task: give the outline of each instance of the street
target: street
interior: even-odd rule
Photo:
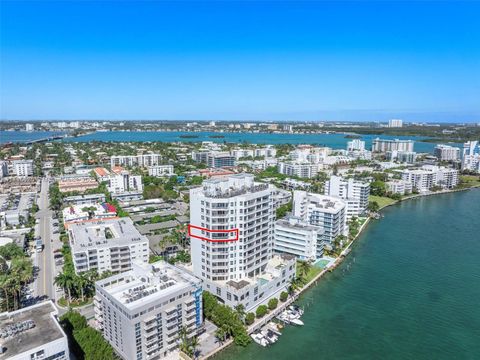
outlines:
[[[34,264],[39,268],[34,287],[36,296],[40,297],[45,296],[56,301],[55,292],[55,288],[53,284],[55,273],[55,266],[53,258],[53,250],[61,246],[57,236],[53,236],[52,231],[53,226],[52,221],[53,212],[49,208],[49,200],[48,193],[49,185],[48,178],[43,178],[42,180],[40,196],[38,200],[39,211],[38,211],[36,216],[39,221],[37,228],[37,234],[43,241],[44,247],[43,251],[34,254]],[[52,237],[55,241],[52,243]]]

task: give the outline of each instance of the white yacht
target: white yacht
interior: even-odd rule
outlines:
[[[252,334],[251,333],[251,338],[258,344],[264,347],[265,347],[270,344],[269,343],[269,342],[261,333],[257,332]]]

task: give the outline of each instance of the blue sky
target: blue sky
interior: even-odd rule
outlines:
[[[408,121],[480,121],[480,2],[394,2],[388,1],[366,2],[250,2],[62,1],[53,2],[31,1],[1,1],[0,119],[219,119],[242,120],[385,120],[397,116]]]

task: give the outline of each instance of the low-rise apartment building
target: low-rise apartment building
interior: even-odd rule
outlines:
[[[147,238],[139,233],[130,218],[119,218],[117,219],[95,220],[72,224],[68,225],[69,242],[72,254],[73,261],[76,273],[80,273],[92,269],[94,269],[101,273],[108,270],[114,272],[121,272],[130,270],[133,262],[147,263],[149,255],[149,243]]]
[[[404,140],[394,139],[394,140],[375,138],[372,143],[372,152],[382,152],[384,153],[388,151],[399,151],[414,152],[414,140]]]
[[[441,161],[456,161],[460,159],[460,149],[457,147],[446,145],[438,144],[434,149],[434,154],[440,162]]]
[[[323,256],[323,230],[321,227],[310,225],[302,219],[293,217],[287,217],[289,218],[277,220],[275,224],[274,247],[274,251],[278,253],[284,253],[294,255],[296,258],[304,260],[314,260]]]
[[[174,172],[174,166],[169,164],[170,165],[160,165],[152,166],[148,167],[148,175],[158,177],[171,176],[175,175]]]
[[[367,210],[370,191],[370,185],[368,182],[356,180],[352,178],[345,179],[341,177],[333,175],[325,184],[324,194],[330,196],[337,197],[343,199],[347,205],[346,211],[347,219],[349,219],[355,216],[357,217],[363,214]]]
[[[387,192],[393,194],[397,194],[404,195],[412,192],[412,182],[396,179],[389,181],[385,183]]]
[[[69,355],[68,340],[62,328],[57,321],[58,312],[51,301],[46,301],[11,312],[5,312],[0,314],[0,332],[2,335],[0,338],[0,359],[17,360],[35,360],[44,359],[69,360]]]
[[[77,191],[75,192],[83,192],[90,189],[94,189],[98,187],[98,183],[97,180],[90,176],[86,175],[68,175],[61,177],[58,182],[59,190],[61,193]]]
[[[305,191],[295,190],[293,197],[293,208],[292,214],[294,217],[301,218],[309,224],[323,228],[323,239],[326,246],[331,246],[336,238],[341,235],[348,236],[347,215],[347,206],[344,200],[337,197],[328,196],[319,194],[309,193]]]
[[[202,308],[202,293],[201,280],[174,266],[161,261],[153,264],[134,264],[131,270],[96,282],[95,309],[95,317],[97,326],[105,338],[124,359],[129,360],[157,359],[165,357],[179,346],[179,338],[181,330],[185,329],[188,337],[196,336],[203,323]]]
[[[148,154],[130,155],[121,156],[123,155],[112,156],[110,160],[111,167],[119,166],[134,167],[146,167],[160,165],[162,161],[162,158],[160,154],[152,154]]]
[[[142,175],[131,175],[129,171],[123,170],[118,173],[110,175],[108,178],[108,190],[113,194],[120,194],[128,192],[142,192],[143,190]]]
[[[19,177],[24,177],[33,176],[34,171],[34,167],[33,160],[15,160],[17,161],[13,161],[13,174]]]
[[[282,161],[284,162],[278,162],[277,167],[278,172],[285,175],[290,176],[295,176],[301,178],[312,178],[316,176],[318,172],[318,165],[312,163],[306,162]]]
[[[212,152],[207,155],[206,163],[208,167],[215,168],[232,167],[236,165],[236,161],[234,156],[230,155],[230,153],[228,152]]]
[[[450,189],[455,188],[458,184],[458,170],[442,167],[431,165],[425,165],[418,169],[408,169],[402,171],[402,180],[412,183],[412,188],[420,192],[424,192],[429,190],[434,187],[440,187],[444,189]]]
[[[386,157],[387,161],[394,161],[399,163],[403,163],[414,164],[416,160],[416,156],[417,156],[416,152],[402,151],[398,151],[394,150],[392,151],[387,151],[386,153]]]

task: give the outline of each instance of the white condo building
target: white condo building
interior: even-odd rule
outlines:
[[[275,147],[271,145],[266,145],[265,147],[261,148],[255,148],[254,151],[254,156],[257,157],[271,158],[275,158],[277,152]]]
[[[133,262],[147,263],[149,256],[149,243],[147,238],[139,233],[130,218],[120,218],[116,219],[109,219],[94,221],[89,221],[68,225],[69,242],[72,254],[73,261],[76,273],[80,273],[91,269],[95,269],[100,273],[108,270],[114,272],[123,272],[131,269]]]
[[[347,151],[365,151],[365,141],[363,141],[359,139],[354,139],[352,140],[347,142]]]
[[[408,169],[402,171],[402,180],[411,183],[413,189],[415,189],[420,192],[425,192],[436,186],[446,189],[452,189],[458,185],[458,170],[430,165],[425,165],[418,169]]]
[[[16,176],[20,177],[24,177],[33,176],[34,169],[34,165],[33,160],[15,160],[17,161],[13,161],[13,171]]]
[[[230,150],[230,154],[237,160],[247,157],[254,157],[275,158],[276,156],[276,149],[272,145],[268,145],[262,148],[248,149],[241,149],[239,148]]]
[[[400,151],[392,150],[394,151],[387,151],[386,153],[386,157],[387,161],[394,161],[399,163],[403,163],[414,164],[416,160],[416,156],[417,156],[416,152]]]
[[[295,190],[293,197],[293,207],[292,216],[303,219],[311,225],[318,226],[323,228],[323,239],[326,245],[331,245],[335,239],[340,235],[348,236],[347,215],[347,206],[344,200],[337,197],[328,196],[319,194],[309,193],[305,191]]]
[[[202,295],[201,280],[174,266],[161,261],[153,264],[134,264],[132,270],[95,282],[96,293],[94,301],[95,309],[95,318],[97,326],[105,338],[121,356],[125,360],[133,360],[158,359],[167,356],[179,346],[179,333],[183,327],[189,338],[196,336],[203,323],[202,310]]]
[[[391,140],[377,138],[372,141],[372,151],[375,152],[399,151],[413,152],[414,148],[414,140],[401,140],[397,139]]]
[[[314,260],[323,256],[323,250],[324,246],[323,239],[323,230],[321,227],[310,225],[302,219],[293,217],[292,216],[285,219],[276,220],[275,226],[274,251],[280,253],[285,253],[293,255],[298,258],[304,260]]]
[[[291,278],[295,276],[295,258],[286,256],[273,256],[274,216],[274,185],[254,182],[254,176],[250,174],[239,174],[220,179],[204,180],[202,187],[190,190],[190,232],[193,273],[204,281],[204,289],[221,298],[223,302],[230,306],[234,306],[240,303],[248,310],[254,308],[263,301],[287,288]]]
[[[412,183],[408,181],[401,180],[395,179],[396,180],[392,180],[385,183],[386,187],[386,191],[393,194],[397,194],[404,195],[412,192]]]
[[[30,123],[27,123],[26,126],[26,131],[34,131],[34,125]]]
[[[232,149],[230,152],[231,155],[237,160],[242,159],[240,158],[254,157],[254,153],[253,149]]]
[[[128,171],[124,170],[117,174],[111,174],[108,178],[108,189],[111,193],[115,194],[119,194],[127,192],[143,192],[143,186],[142,179],[141,175],[131,175]]]
[[[346,179],[333,175],[325,184],[325,189],[324,191],[325,195],[336,197],[343,199],[347,206],[346,210],[347,220],[355,216],[357,217],[364,213],[368,206],[368,200],[370,192],[370,183],[359,181],[352,178]]]
[[[146,167],[160,165],[162,161],[162,158],[160,154],[142,154],[138,155],[127,155],[123,156],[123,155],[112,156],[110,160],[112,168],[116,166],[137,167]]]
[[[281,162],[278,162],[277,167],[278,172],[285,175],[290,176],[294,176],[302,178],[311,178],[315,177],[318,173],[318,165],[308,162],[290,162],[285,161]]]
[[[316,164],[323,163],[326,158],[332,153],[332,149],[327,147],[314,147],[310,145],[299,145],[297,148],[289,153],[289,157],[292,161],[301,163],[308,162],[312,164]]]
[[[439,144],[434,149],[434,154],[440,162],[441,161],[456,161],[460,159],[460,149],[456,147],[452,146]]]
[[[464,144],[462,155],[462,171],[471,171],[480,173],[480,143],[477,141],[469,141]]]
[[[174,174],[174,166],[172,165],[155,165],[157,166],[152,166],[148,167],[148,175],[151,176],[159,177],[168,176],[173,176]]]
[[[403,127],[403,120],[399,119],[390,119],[389,121],[389,125],[387,125],[391,128],[399,128]]]
[[[58,311],[51,301],[45,301],[15,311],[0,313],[0,331],[10,335],[0,337],[0,359],[17,360],[38,360],[42,359],[69,360],[69,355],[68,340],[66,335],[57,320]]]

